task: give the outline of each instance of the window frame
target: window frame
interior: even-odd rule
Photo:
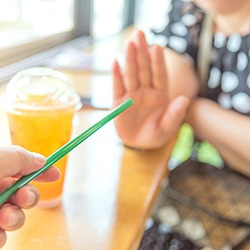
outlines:
[[[135,12],[137,1],[138,0],[125,0],[124,4],[125,6],[124,5],[123,22],[123,29],[128,27],[129,26],[133,25],[135,20]]]

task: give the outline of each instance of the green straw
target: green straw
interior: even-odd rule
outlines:
[[[56,162],[71,151],[72,150],[81,143],[94,133],[104,125],[114,118],[133,104],[133,99],[129,98],[120,105],[113,110],[112,112],[92,126],[70,141],[56,151],[46,159],[46,162],[44,166],[40,169],[36,171],[21,178],[11,186],[4,191],[0,194],[0,205],[1,205],[6,201],[16,192],[22,187],[26,185],[46,170]]]

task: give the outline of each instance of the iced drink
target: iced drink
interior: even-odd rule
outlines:
[[[61,73],[45,68],[34,68],[18,73],[11,81],[7,89],[6,96],[9,96],[9,100],[10,104],[7,112],[11,135],[12,144],[19,145],[31,151],[41,153],[47,157],[63,145],[70,140],[72,128],[72,121],[77,108],[79,108],[79,97],[74,91],[68,80]],[[61,178],[54,182],[48,183],[32,182],[40,191],[40,207],[52,207],[60,204],[62,193],[67,161],[67,155],[54,164],[61,170]]]

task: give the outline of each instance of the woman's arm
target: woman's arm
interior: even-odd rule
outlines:
[[[168,85],[169,97],[171,100],[178,96],[182,95],[186,96],[190,100],[196,97],[199,91],[200,85],[196,70],[195,69],[193,64],[192,59],[178,53],[169,48],[164,48],[164,55],[166,63],[166,67],[168,79]]]
[[[196,98],[191,104],[187,115],[186,120],[193,128],[195,133],[201,140],[205,140],[215,146],[229,166],[242,173],[250,177],[250,118],[233,111],[222,109],[219,105],[212,101],[204,98]]]

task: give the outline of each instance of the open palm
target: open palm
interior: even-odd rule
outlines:
[[[120,137],[125,144],[132,147],[136,147],[145,149],[156,148],[162,146],[169,141],[179,127],[183,119],[188,103],[187,99],[181,96],[169,101],[166,67],[162,48],[156,45],[149,48],[144,35],[141,31],[137,31],[134,36],[133,40],[128,43],[125,54],[125,63],[123,73],[117,61],[114,62],[113,69],[114,91],[114,105],[115,107],[130,96],[134,101],[134,105],[120,115],[115,119],[115,123],[117,131]]]

